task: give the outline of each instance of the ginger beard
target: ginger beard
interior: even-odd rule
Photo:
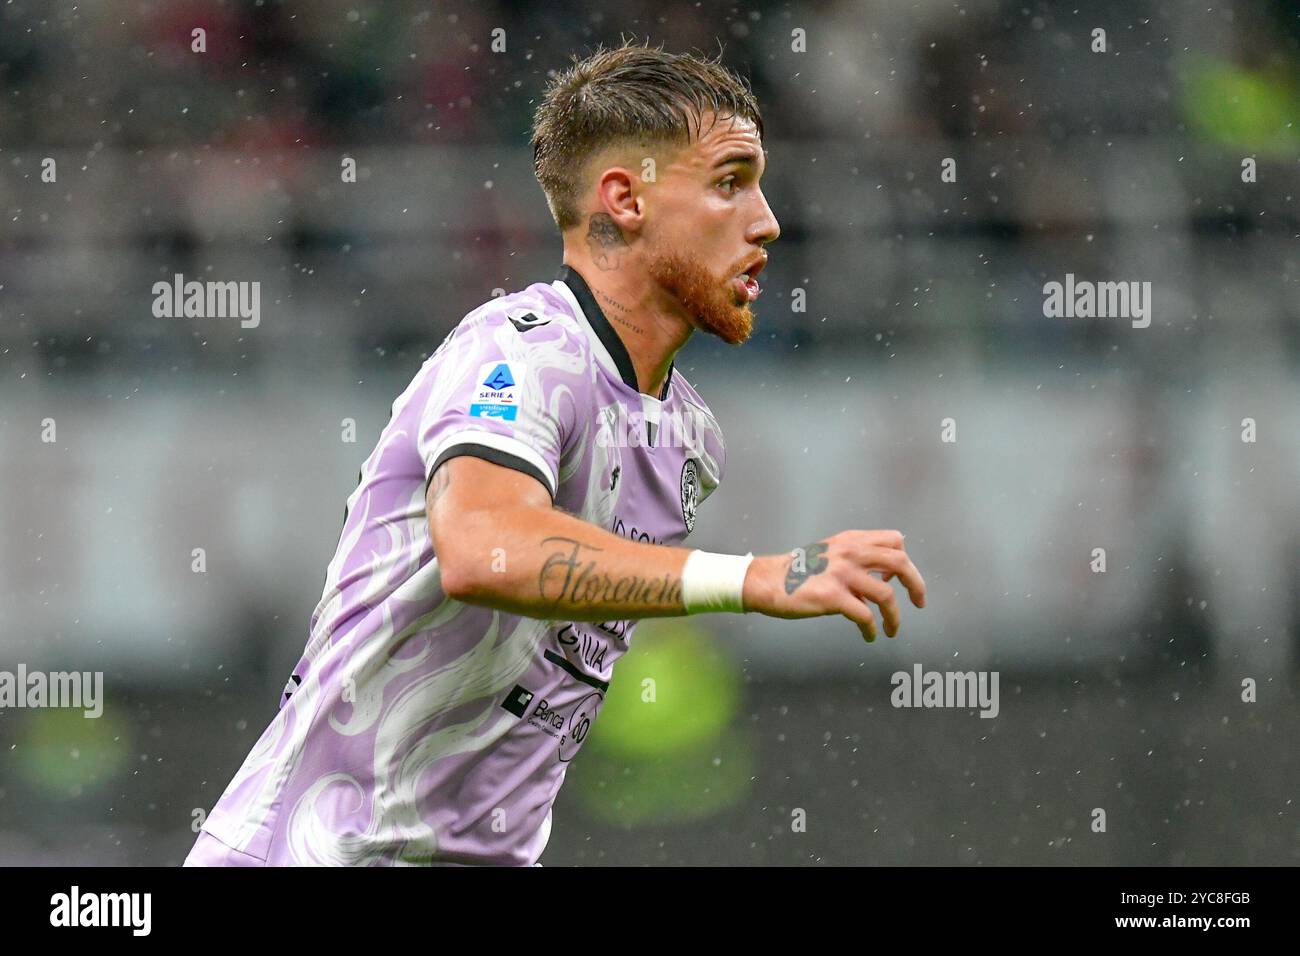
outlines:
[[[672,252],[659,252],[652,256],[649,266],[649,275],[659,286],[679,301],[697,328],[715,335],[729,344],[736,345],[745,342],[752,332],[754,317],[748,302],[738,303],[732,279],[747,265],[744,259],[722,275],[712,274],[698,262]]]

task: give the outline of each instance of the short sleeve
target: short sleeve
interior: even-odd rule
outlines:
[[[591,400],[591,358],[584,341],[562,319],[540,320],[535,314],[500,311],[466,318],[430,360],[429,387],[419,417],[418,447],[428,483],[437,467],[450,458],[468,454],[527,474],[544,484],[553,499],[557,496],[560,462]]]

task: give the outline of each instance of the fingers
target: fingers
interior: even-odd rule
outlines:
[[[863,568],[852,565],[844,566],[845,584],[853,596],[859,601],[871,601],[878,605],[880,609],[886,635],[892,639],[897,633],[901,624],[901,613],[896,601],[893,588],[873,576]]]
[[[839,608],[840,613],[857,624],[865,641],[869,643],[876,639],[877,631],[875,620],[869,605],[864,601],[847,593]]]
[[[875,545],[853,551],[852,555],[859,565],[868,569],[887,573],[885,582],[895,576],[904,585],[914,606],[920,608],[925,607],[926,585],[918,570],[904,551],[887,545]],[[878,532],[883,535],[897,534],[895,532]]]
[[[926,586],[924,580],[904,549],[904,536],[898,530],[852,530],[842,532],[823,541],[822,559],[815,575],[820,582],[815,595],[805,594],[823,607],[822,613],[839,613],[856,623],[866,642],[873,642],[879,634],[871,603],[879,607],[883,627],[888,637],[893,638],[901,628],[901,612],[890,582],[896,578],[907,589],[911,602],[919,609],[926,604]]]
[[[869,546],[890,548],[900,550],[904,549],[904,535],[896,530],[865,530],[867,531],[847,532],[860,537],[861,542]]]

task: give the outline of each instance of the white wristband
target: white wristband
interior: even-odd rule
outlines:
[[[748,568],[753,559],[752,551],[742,556],[707,552],[697,549],[688,554],[681,576],[681,589],[683,604],[688,614],[712,612],[730,612],[743,613],[743,588]]]

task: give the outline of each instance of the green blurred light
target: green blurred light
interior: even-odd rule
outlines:
[[[1243,149],[1249,154],[1272,155],[1293,155],[1300,143],[1300,131],[1294,126],[1300,107],[1289,77],[1279,74],[1252,73],[1224,62],[1203,57],[1189,57],[1180,72],[1184,77],[1182,107],[1192,127],[1205,138],[1224,145]]]
[[[598,732],[590,741],[594,749],[625,759],[641,759],[675,754],[717,737],[733,719],[739,706],[741,677],[737,666],[724,654],[710,634],[687,619],[645,621],[638,625],[630,650],[617,662],[612,683],[599,717]]]
[[[750,791],[754,770],[754,746],[747,730],[732,729],[685,752],[655,758],[627,761],[603,752],[581,756],[575,763],[571,786],[583,806],[583,814],[608,825],[626,828],[660,824],[678,824],[708,818],[738,803]]]
[[[115,718],[107,709],[97,718],[86,718],[80,709],[49,708],[29,711],[16,748],[9,754],[14,759],[18,773],[33,789],[53,798],[73,799],[108,782],[127,765],[130,749],[128,729],[125,723]]]
[[[588,814],[610,825],[627,827],[663,823],[679,823],[708,817],[738,802],[749,790],[753,773],[754,747],[749,733],[732,728],[742,699],[741,672],[708,631],[688,619],[646,620],[638,626],[630,650],[619,662],[586,753],[575,762],[571,786]]]

